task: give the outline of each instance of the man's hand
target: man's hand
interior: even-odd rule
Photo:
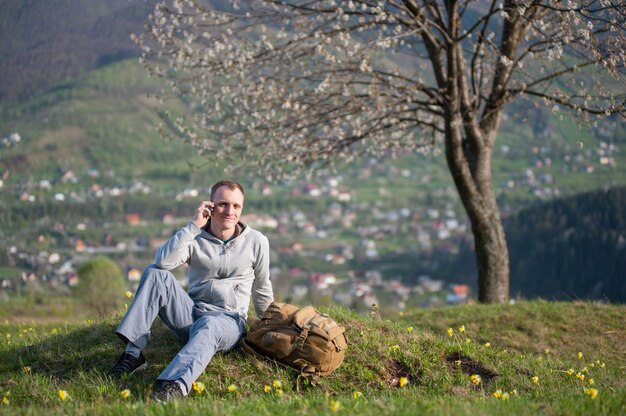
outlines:
[[[201,205],[197,208],[194,216],[192,221],[200,228],[203,228],[208,222],[212,214],[214,207],[214,203],[211,201],[202,201]]]

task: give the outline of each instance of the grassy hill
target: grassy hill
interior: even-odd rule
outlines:
[[[259,369],[239,351],[216,356],[199,380],[206,387],[202,392],[194,391],[184,400],[161,405],[150,400],[154,379],[180,347],[159,323],[156,327],[152,342],[145,352],[150,366],[133,377],[119,381],[109,379],[106,373],[123,347],[112,332],[119,320],[118,316],[77,323],[6,322],[0,325],[0,396],[4,398],[2,414],[168,414],[286,414],[428,414],[437,415],[460,414],[623,414],[626,410],[626,327],[624,323],[625,306],[584,303],[521,302],[514,305],[472,305],[412,311],[391,320],[359,316],[342,308],[332,308],[324,310],[345,326],[351,343],[343,365],[315,387],[300,379],[295,371],[269,363]],[[481,382],[475,385],[469,378],[479,374]],[[59,396],[60,389],[68,393],[64,401]],[[124,398],[121,392],[127,389],[131,396]],[[278,392],[275,382],[283,384]],[[409,383],[400,387],[400,379]]]
[[[0,138],[14,131],[22,135],[22,142],[13,147],[0,149],[0,174],[4,179],[5,187],[23,185],[28,181],[51,180],[55,186],[62,174],[70,170],[82,177],[89,168],[100,170],[102,181],[119,184],[139,179],[156,188],[182,187],[205,182],[208,174],[223,172],[224,167],[199,157],[193,148],[181,142],[171,142],[159,136],[156,103],[149,95],[163,86],[149,77],[135,59],[118,61],[84,74],[72,83],[40,94],[19,104],[0,101]],[[514,107],[510,113],[522,114],[521,118],[510,117],[503,123],[494,160],[494,183],[505,211],[517,211],[519,202],[550,197],[552,188],[558,188],[562,196],[604,187],[626,185],[626,153],[619,150],[626,140],[626,124],[615,120],[608,120],[597,129],[579,129],[572,120],[560,120],[544,115],[540,124],[548,133],[537,134],[531,120],[537,119],[532,111]],[[372,201],[380,198],[376,190],[383,184],[402,191],[393,193],[394,197],[411,201],[406,192],[425,193],[453,186],[443,156],[408,155],[398,160],[383,160],[375,178],[359,176],[359,169],[372,167],[368,159],[340,167],[339,172],[346,180],[346,186],[360,193],[365,200]],[[239,176],[260,180],[253,172],[237,172]],[[408,178],[398,174],[398,169],[408,169],[412,174]],[[604,165],[598,162],[605,155],[615,163]]]
[[[56,182],[62,173],[72,170],[79,175],[84,175],[88,168],[97,169],[112,182],[122,183],[138,177],[148,180],[157,168],[159,177],[176,176],[190,167],[185,162],[186,158],[193,158],[194,151],[180,143],[168,143],[156,133],[157,116],[148,93],[158,87],[149,79],[135,60],[126,60],[108,66],[83,77],[73,86],[49,92],[17,106],[6,106],[0,113],[3,119],[10,120],[8,127],[22,135],[22,144],[2,151],[0,159],[5,170],[10,173],[6,183],[24,182],[26,178],[37,181],[45,177]]]

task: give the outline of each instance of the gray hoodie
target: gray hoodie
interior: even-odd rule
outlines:
[[[188,292],[195,305],[194,312],[196,316],[213,311],[237,311],[242,318],[246,319],[251,296],[257,315],[261,316],[273,300],[273,294],[269,270],[269,243],[267,237],[260,232],[241,222],[237,224],[242,230],[238,236],[225,243],[191,221],[157,249],[155,257],[156,266],[166,270],[171,270],[185,263],[189,264],[188,279]]]

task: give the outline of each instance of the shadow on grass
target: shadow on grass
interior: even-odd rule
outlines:
[[[94,378],[106,378],[110,369],[124,349],[124,345],[114,332],[121,317],[107,317],[93,324],[78,325],[52,329],[49,334],[37,341],[9,348],[0,362],[0,379],[17,378],[26,371],[36,374],[42,374],[61,382],[82,379],[81,374]],[[159,320],[153,326],[151,341],[145,352],[149,365],[147,369],[133,376],[140,383],[151,382],[175,355],[181,345]]]

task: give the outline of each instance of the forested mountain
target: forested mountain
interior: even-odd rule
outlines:
[[[626,187],[617,187],[580,194],[534,205],[506,219],[505,226],[510,256],[510,297],[557,299],[562,300],[585,299],[604,300],[614,302],[626,302],[626,209]],[[474,255],[469,244],[462,248],[449,273],[453,275],[465,275],[468,284],[475,284],[475,276],[461,273],[475,269]]]
[[[139,51],[129,38],[130,33],[142,31],[156,0],[107,0],[95,1],[73,0],[2,0],[0,19],[0,101],[14,101],[30,97],[63,83],[69,83],[78,75],[118,60],[138,55]]]
[[[544,297],[552,299],[572,299],[576,298],[605,299],[616,302],[626,302],[626,209],[626,187],[622,187],[588,193],[557,200],[525,210],[508,221],[506,227],[511,258],[511,295],[521,294],[525,297]]]

